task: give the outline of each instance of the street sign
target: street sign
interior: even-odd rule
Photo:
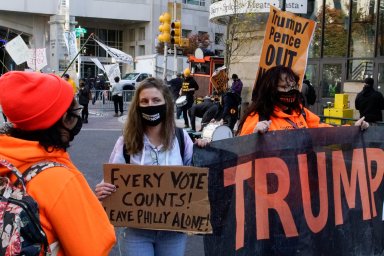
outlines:
[[[170,54],[174,54],[174,49],[168,48],[167,53]],[[177,49],[176,54],[178,55],[182,55],[183,53],[183,51],[179,49]]]
[[[80,27],[75,28],[76,37],[78,38],[79,37],[83,37],[85,33],[86,35],[87,31],[86,29],[79,26]]]

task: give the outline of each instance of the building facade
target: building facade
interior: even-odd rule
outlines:
[[[300,1],[286,0],[286,2],[305,2],[307,6],[307,12],[298,15],[317,21],[316,29],[310,46],[306,74],[316,88],[318,101],[312,110],[321,115],[326,102],[333,102],[335,93],[350,93],[349,99],[350,107],[354,107],[354,95],[363,88],[361,82],[365,77],[374,77],[376,89],[384,93],[384,0],[316,0]],[[253,37],[247,51],[238,51],[232,58],[239,60],[231,64],[231,70],[243,78],[248,86],[248,99],[256,76],[265,30],[265,23],[268,17],[268,13],[254,13],[252,30],[246,30]],[[212,10],[216,10],[223,5],[229,6],[228,1],[235,7],[237,0],[230,1],[226,0],[212,2],[211,11],[211,21],[220,24],[225,24],[234,15],[212,15]],[[281,8],[283,0],[279,1]],[[250,14],[244,14],[243,19]],[[244,34],[243,30],[238,34]],[[249,52],[249,48],[254,49]]]
[[[64,71],[73,59],[65,43],[63,33],[81,27],[87,30],[83,37],[77,39],[78,46],[85,45],[80,54],[80,77],[95,76],[100,71],[90,59],[96,57],[105,65],[113,62],[104,49],[91,39],[85,44],[88,38],[92,34],[100,41],[111,47],[117,48],[134,57],[155,54],[157,41],[159,21],[158,19],[162,12],[168,11],[168,0],[84,0],[80,1],[68,0],[23,0],[21,1],[6,1],[0,7],[0,47],[20,34],[30,48],[46,48],[48,63],[42,72],[50,72],[54,71],[59,74]],[[204,0],[178,0],[174,1],[181,4],[181,18],[183,34],[209,33],[211,40],[211,50],[220,53],[224,47],[214,42],[215,35],[224,33],[223,27],[209,22],[209,9],[210,1]],[[0,58],[4,64],[0,69],[1,73],[11,70],[22,70],[27,68],[26,63],[16,66],[3,47],[0,51]],[[135,65],[131,67],[124,63],[121,68],[123,74],[135,69]],[[71,67],[72,73],[77,73],[77,57]]]

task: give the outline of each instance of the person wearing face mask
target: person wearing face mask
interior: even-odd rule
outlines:
[[[306,128],[331,127],[331,125],[320,122],[320,118],[309,110],[303,106],[302,98],[298,87],[299,77],[290,68],[282,66],[276,66],[266,71],[262,76],[259,82],[255,87],[252,96],[252,102],[240,122],[238,130],[238,135],[242,136],[256,132],[262,134],[268,131]],[[365,122],[363,117],[354,124],[364,129],[368,128],[369,124]]]
[[[109,163],[127,163],[139,165],[191,165],[192,155],[193,143],[188,134],[183,129],[175,127],[173,98],[169,89],[165,86],[161,80],[153,78],[146,78],[137,88],[129,109],[127,121],[123,131],[123,135],[117,141],[110,157]],[[131,228],[126,228],[118,240],[118,245],[123,255],[160,255],[175,256],[184,255],[187,235],[179,232],[154,230]],[[104,199],[116,191],[115,186],[109,183],[102,182],[96,185],[95,192],[100,201]],[[182,138],[177,138],[180,131]]]
[[[31,72],[12,71],[3,75],[0,79],[0,101],[4,112],[7,116],[9,123],[0,129],[0,158],[12,164],[22,173],[32,166],[39,165],[43,166],[48,163],[52,166],[38,173],[27,184],[27,193],[38,203],[40,222],[52,251],[53,255],[107,255],[116,241],[114,231],[103,208],[82,174],[72,162],[69,155],[66,151],[71,142],[80,131],[82,126],[81,107],[74,98],[73,89],[70,84],[56,75]],[[0,176],[9,178],[13,183],[17,178],[4,166],[0,164]]]

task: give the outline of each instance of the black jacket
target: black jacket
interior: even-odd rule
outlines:
[[[177,77],[178,78],[171,79],[168,83],[170,87],[170,89],[175,101],[179,96],[179,95],[183,80],[181,78]]]
[[[197,83],[194,79],[193,77],[189,76],[185,78],[182,84],[182,95],[186,95],[188,101],[192,100],[193,102],[193,98],[195,91],[196,91],[199,89],[199,85]],[[194,88],[194,90],[190,90],[190,89]]]
[[[211,100],[212,99],[204,99],[204,101],[202,103],[196,104],[193,105],[190,110],[190,114],[200,118],[202,118],[206,111],[214,104]]]
[[[88,105],[90,98],[90,91],[88,87],[89,86],[83,86],[85,87],[80,87],[78,94],[79,100],[79,104],[82,105]]]
[[[383,110],[384,108],[384,98],[382,94],[371,87],[365,86],[363,90],[358,94],[355,101],[355,105],[356,109],[360,111],[360,117],[366,116],[365,117],[365,121],[370,122],[382,121],[382,114],[381,110]]]
[[[241,99],[239,95],[233,92],[227,92],[220,97],[222,97],[222,101],[220,107],[220,109],[215,119],[218,120],[225,118],[228,116],[237,116],[238,114],[238,107],[241,102]]]

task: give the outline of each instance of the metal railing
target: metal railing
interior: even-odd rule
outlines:
[[[111,92],[108,90],[91,90],[92,94],[92,100],[90,100],[89,104],[89,108],[90,110],[94,109],[98,111],[104,112],[105,111],[113,111],[114,109],[114,104],[112,98]],[[124,90],[123,93],[123,107],[124,111],[127,111],[130,103],[132,99],[135,92],[135,90]]]

